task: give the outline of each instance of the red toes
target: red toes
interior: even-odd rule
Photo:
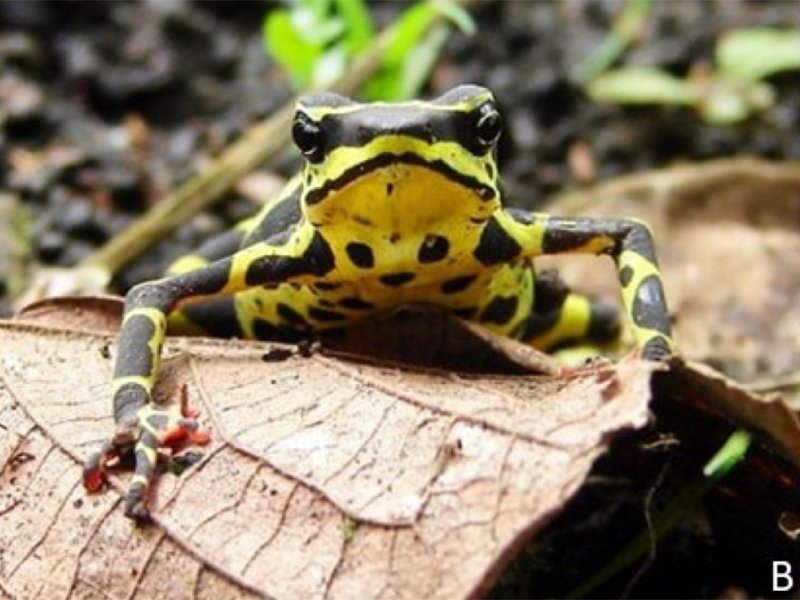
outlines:
[[[101,490],[105,483],[106,479],[104,471],[98,467],[94,469],[85,469],[83,475],[83,484],[88,493],[95,493]]]
[[[204,445],[210,442],[210,435],[207,430],[203,429],[197,429],[189,434],[189,442],[193,444],[200,445]]]
[[[204,445],[210,441],[210,436],[207,430],[199,428],[196,422],[192,421],[186,421],[177,424],[163,431],[158,434],[158,441],[159,445],[169,446],[173,448],[179,447],[186,444],[193,444]]]

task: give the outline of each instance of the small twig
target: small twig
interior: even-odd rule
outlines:
[[[653,516],[652,511],[655,494],[662,486],[667,473],[672,461],[672,455],[669,455],[660,470],[655,482],[648,489],[643,502],[643,512],[646,524],[649,542],[647,556],[627,583],[620,597],[625,598],[630,597],[631,592],[636,584],[652,565],[655,560],[657,548],[657,536],[653,521]]]

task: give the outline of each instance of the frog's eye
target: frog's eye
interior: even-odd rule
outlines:
[[[485,147],[490,147],[496,143],[500,135],[502,128],[502,120],[500,114],[492,103],[487,102],[478,108],[478,114],[476,124],[476,133],[478,141]]]
[[[292,128],[292,135],[294,143],[304,156],[312,162],[320,162],[324,156],[324,132],[318,123],[312,120],[309,116],[302,112],[298,112],[295,117]]]

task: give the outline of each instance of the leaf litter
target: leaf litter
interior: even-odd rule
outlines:
[[[276,345],[200,339],[169,339],[156,398],[171,399],[184,384],[214,437],[201,462],[178,478],[166,473],[158,485],[154,527],[137,534],[122,516],[118,498],[127,474],[113,479],[114,491],[87,498],[80,486],[80,461],[112,431],[108,397],[114,350],[108,335],[19,320],[0,325],[0,345],[14,351],[2,353],[2,415],[25,415],[24,424],[2,423],[19,440],[14,453],[27,452],[35,458],[12,471],[10,459],[5,463],[3,488],[19,500],[0,519],[4,558],[3,587],[25,598],[44,584],[54,597],[100,589],[113,596],[145,593],[146,581],[161,582],[174,596],[184,597],[207,572],[242,591],[278,597],[367,596],[461,597],[484,590],[503,563],[575,492],[616,431],[643,426],[646,420],[652,365],[633,359],[566,377],[547,375],[504,378],[352,362],[317,352],[305,357],[295,352],[282,361],[263,361],[263,355]],[[187,564],[185,580],[175,584],[173,554]]]

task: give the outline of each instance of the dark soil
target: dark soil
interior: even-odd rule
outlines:
[[[126,226],[258,120],[292,96],[286,76],[264,55],[259,27],[270,2],[33,2],[19,0],[0,2],[0,186],[31,212],[33,254],[42,264],[73,265]],[[796,73],[774,77],[777,105],[740,125],[724,127],[706,124],[695,112],[684,108],[599,106],[568,78],[571,67],[598,46],[607,33],[622,3],[578,0],[569,2],[485,2],[476,6],[477,36],[453,35],[426,91],[433,96],[460,82],[479,82],[493,89],[505,114],[505,132],[499,152],[510,202],[532,208],[548,194],[603,178],[686,161],[745,154],[775,158],[800,157],[800,91]],[[578,528],[572,511],[553,526],[554,545],[521,558],[494,595],[564,595],[588,573],[598,556],[605,557],[642,529],[641,504],[646,488],[617,471],[618,488],[589,491],[572,508],[583,511],[590,496],[594,512]],[[756,25],[800,25],[796,2],[729,0],[725,2],[655,1],[643,39],[625,55],[626,64],[657,65],[682,76],[697,63],[712,61],[716,39],[728,29]],[[635,596],[715,597],[727,590],[757,595],[769,593],[767,577],[728,572],[730,552],[720,552],[705,514],[666,539],[653,569],[632,589]],[[213,213],[198,215],[116,277],[116,291],[123,293],[136,282],[159,275],[170,260],[256,209],[248,200],[232,194]],[[297,165],[289,149],[271,168],[287,176]],[[399,9],[396,3],[374,5],[383,24]],[[601,593],[619,596],[629,580],[623,577]],[[0,316],[10,310],[0,272]],[[608,512],[596,513],[599,500],[609,503]],[[567,572],[579,580],[563,581]]]

